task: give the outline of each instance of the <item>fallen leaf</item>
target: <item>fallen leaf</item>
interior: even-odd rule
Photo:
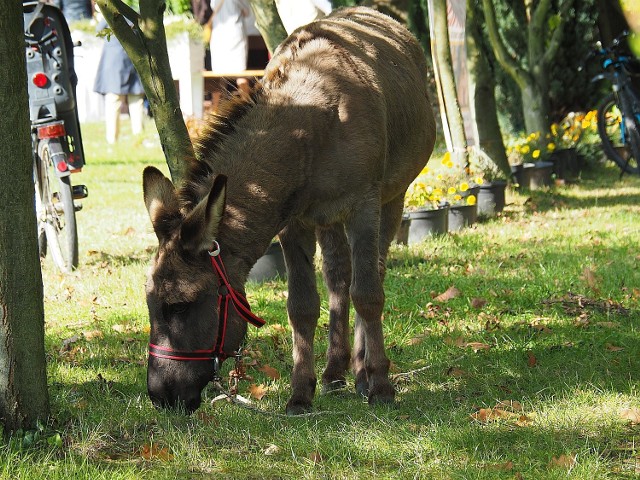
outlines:
[[[261,400],[266,394],[268,389],[264,385],[260,384],[262,385],[251,384],[248,388],[250,395],[251,396],[257,400]]]
[[[86,340],[91,340],[95,338],[103,338],[103,332],[99,330],[93,330],[89,331],[86,331],[82,332],[83,335]]]
[[[534,354],[530,351],[528,351],[527,354],[528,358],[527,363],[530,368],[532,368],[536,366],[537,364],[537,359]]]
[[[471,304],[472,308],[479,309],[483,308],[487,303],[487,300],[483,298],[474,298],[471,300]]]
[[[460,337],[454,337],[448,336],[444,338],[444,343],[450,346],[454,346],[459,347],[461,348],[465,346],[464,338]]]
[[[316,464],[318,463],[322,463],[323,461],[322,455],[318,452],[312,452],[309,456],[309,458],[312,462]]]
[[[532,418],[526,415],[520,415],[517,420],[516,423],[518,426],[523,427],[529,426],[533,422]]]
[[[607,343],[606,345],[605,343],[605,348],[610,351],[614,352],[618,352],[624,350],[624,347],[621,347],[617,346]]]
[[[518,401],[514,400],[504,400],[499,402],[498,402],[494,408],[512,410],[510,411],[518,412],[522,412],[523,410],[522,404]]]
[[[511,461],[507,461],[506,463],[500,464],[488,465],[487,468],[493,470],[505,471],[509,471],[513,470],[515,464]]]
[[[446,291],[434,298],[435,301],[444,302],[445,302],[458,297],[462,293],[456,287],[452,286],[446,290]]]
[[[272,456],[277,454],[280,452],[280,448],[274,444],[270,444],[263,450],[264,455],[268,456]]]
[[[605,321],[601,322],[596,322],[595,325],[600,327],[607,328],[617,328],[621,325],[619,323],[615,322],[608,321]]]
[[[552,459],[549,463],[549,467],[559,467],[571,469],[575,465],[577,454],[565,455],[563,454],[558,457],[552,457]]]
[[[491,346],[487,344],[480,342],[469,342],[465,344],[465,347],[470,348],[472,348],[474,352],[477,352],[481,350],[487,350],[491,348]]]
[[[501,419],[505,419],[517,415],[512,412],[509,412],[505,410],[496,408],[480,408],[476,413],[471,414],[471,418],[482,423],[487,423]]]
[[[596,276],[594,271],[587,267],[586,266],[583,270],[581,278],[585,281],[588,287],[597,292],[598,290],[598,284],[599,282]]]
[[[270,366],[265,364],[265,365],[258,369],[258,370],[262,372],[269,378],[276,380],[280,378],[281,376],[278,370]]]
[[[80,338],[79,335],[73,335],[73,336],[63,340],[62,345],[60,350],[63,351],[68,351],[70,350],[72,345],[77,342]]]
[[[168,461],[173,459],[174,457],[167,448],[164,448],[154,444],[145,444],[140,450],[140,456],[146,460],[157,459],[163,461]]]
[[[455,367],[451,367],[447,370],[446,374],[449,376],[456,377],[456,378],[463,377],[467,375],[467,372],[459,368]]]
[[[407,345],[412,346],[418,345],[424,341],[425,337],[424,335],[420,335],[410,339],[407,341]]]
[[[640,424],[640,408],[632,407],[634,408],[628,408],[621,411],[620,417],[625,420],[629,420],[633,424]]]

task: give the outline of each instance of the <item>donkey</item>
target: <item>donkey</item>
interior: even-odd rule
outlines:
[[[191,413],[201,404],[201,391],[217,374],[221,362],[239,350],[250,322],[258,326],[263,322],[251,313],[243,292],[249,271],[277,234],[283,248],[288,278],[287,312],[293,336],[292,394],[285,409],[291,415],[310,411],[316,387],[313,342],[320,310],[314,266],[316,243],[321,247],[323,276],[328,290],[330,315],[327,364],[321,379],[325,393],[344,387],[350,363],[357,392],[368,397],[369,403],[393,403],[395,391],[388,375],[390,361],[385,353],[381,317],[384,301],[383,280],[388,249],[401,220],[405,191],[430,158],[435,138],[435,124],[427,93],[427,71],[423,50],[409,31],[391,18],[365,7],[341,9],[292,33],[275,52],[262,80],[249,99],[236,99],[226,112],[212,117],[196,145],[197,161],[189,161],[187,177],[178,190],[157,168],[146,167],[143,177],[144,200],[160,245],[147,277],[146,292],[151,326],[147,385],[154,406],[182,408]],[[352,356],[349,335],[350,301],[356,310]]]

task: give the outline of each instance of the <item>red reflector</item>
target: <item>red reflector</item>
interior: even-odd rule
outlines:
[[[56,165],[57,168],[60,172],[64,172],[68,170],[68,165],[65,161],[61,161]]]
[[[45,125],[47,126],[38,127],[38,139],[54,138],[59,137],[67,135],[66,134],[65,128],[63,123],[55,123],[57,124]]]
[[[32,78],[32,82],[38,87],[41,88],[45,87],[48,83],[49,81],[48,77],[43,73],[41,72],[37,72],[39,73],[34,74]]]

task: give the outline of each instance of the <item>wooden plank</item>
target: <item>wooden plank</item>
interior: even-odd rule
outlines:
[[[264,70],[260,69],[253,70],[247,70],[240,72],[216,73],[209,71],[203,71],[202,75],[204,79],[213,78],[211,79],[230,78],[241,78],[245,77],[254,78],[261,78],[264,74]]]

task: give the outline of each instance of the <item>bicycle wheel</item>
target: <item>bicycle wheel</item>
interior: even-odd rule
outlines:
[[[627,173],[636,174],[640,174],[640,167],[639,163],[640,157],[640,127],[633,117],[625,119],[625,134],[624,139],[621,131],[622,121],[622,114],[614,95],[610,94],[604,100],[598,108],[597,117],[598,130],[606,156],[615,163],[622,170]]]
[[[35,162],[34,173],[36,204],[36,211],[38,222],[38,240],[41,256],[47,255],[47,247],[53,258],[54,264],[66,274],[78,266],[78,243],[75,211],[70,176],[58,177],[54,170],[53,155],[65,154],[58,142],[50,142],[42,148],[40,160]]]

